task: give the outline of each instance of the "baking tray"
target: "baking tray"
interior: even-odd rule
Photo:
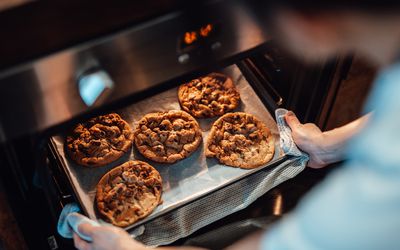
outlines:
[[[174,164],[159,164],[146,159],[138,153],[134,147],[120,159],[111,164],[96,168],[90,168],[77,165],[66,156],[64,150],[64,141],[65,135],[58,135],[51,138],[50,143],[66,175],[85,214],[92,219],[100,219],[96,211],[94,202],[97,183],[106,172],[128,160],[135,159],[148,162],[160,172],[163,180],[163,192],[162,196],[163,202],[147,217],[125,228],[127,230],[134,228],[162,215],[241,179],[263,169],[270,167],[283,160],[284,156],[279,145],[279,135],[276,123],[254,90],[244,77],[236,65],[232,65],[220,71],[232,78],[241,96],[241,105],[234,111],[241,111],[256,115],[261,120],[269,127],[275,140],[275,153],[273,159],[267,164],[258,168],[249,170],[231,167],[219,164],[217,160],[206,158],[204,152],[204,145],[212,124],[218,118],[204,119],[197,119],[203,132],[203,142],[197,151],[187,158]],[[147,113],[177,109],[180,109],[177,94],[177,88],[173,88],[117,111],[134,129],[140,118]]]

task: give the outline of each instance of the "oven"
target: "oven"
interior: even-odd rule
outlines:
[[[303,122],[314,122],[324,128],[341,82],[345,78],[351,62],[349,58],[339,57],[313,65],[307,65],[286,54],[263,27],[246,3],[239,1],[201,1],[194,7],[178,1],[161,1],[157,4],[118,3],[112,11],[107,9],[114,4],[100,1],[98,7],[90,12],[92,4],[61,1],[63,7],[70,11],[77,10],[90,16],[74,21],[85,22],[96,14],[109,12],[107,17],[113,17],[114,27],[109,23],[95,28],[99,31],[88,38],[85,29],[93,31],[93,27],[84,23],[62,39],[57,38],[54,43],[29,45],[22,55],[9,50],[0,65],[0,128],[2,181],[19,225],[30,248],[35,249],[72,249],[72,241],[63,239],[56,232],[57,219],[64,205],[73,202],[80,202],[77,191],[64,166],[60,162],[60,156],[52,143],[52,138],[79,122],[97,115],[126,108],[168,91],[193,78],[212,72],[234,68],[252,89],[266,110],[272,114],[279,107],[293,110]],[[16,18],[27,11],[61,11],[52,3],[43,3],[39,1],[6,13],[0,13],[0,18]],[[43,27],[39,30],[53,36],[50,23],[46,31]],[[155,10],[149,13],[138,10],[151,8]],[[63,21],[55,18],[54,23]],[[10,37],[17,31],[10,31]]]

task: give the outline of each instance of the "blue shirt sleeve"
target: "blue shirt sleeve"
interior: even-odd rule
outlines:
[[[330,176],[305,197],[294,212],[285,218],[267,233],[263,237],[261,247],[266,250],[289,249],[385,249],[400,249],[400,65],[395,65],[381,73],[375,84],[373,92],[367,105],[368,109],[375,111],[364,131],[348,146],[348,163]]]

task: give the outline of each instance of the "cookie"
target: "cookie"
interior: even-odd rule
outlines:
[[[264,165],[272,159],[274,154],[274,140],[270,131],[263,122],[262,122],[254,116],[250,114],[239,112],[234,113],[228,113],[218,119],[212,126],[206,145],[206,157],[216,157],[221,163],[229,166],[243,168],[247,169],[254,168]]]
[[[202,140],[201,132],[199,125],[195,119],[187,113],[183,111],[177,111],[173,110],[168,112],[151,113],[146,115],[140,120],[134,133],[134,138],[135,144],[139,152],[145,157],[156,162],[163,163],[174,163],[187,157],[195,151],[199,146]]]
[[[133,133],[128,123],[121,118],[118,114],[112,113],[111,114],[103,115],[93,118],[83,123],[79,123],[66,138],[66,151],[70,158],[80,165],[91,167],[98,167],[112,162],[118,159],[131,149],[133,138]]]
[[[140,161],[128,161],[105,174],[98,183],[96,191],[96,199],[97,209],[102,218],[116,226],[125,227],[130,225],[147,216],[161,203],[162,183],[162,178],[157,170],[147,163]]]
[[[231,78],[221,73],[211,73],[209,75],[195,79],[180,86],[178,90],[178,98],[182,109],[197,118],[208,118],[220,116],[237,108],[240,102],[240,94],[236,89]]]

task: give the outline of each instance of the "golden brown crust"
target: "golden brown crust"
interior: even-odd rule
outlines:
[[[182,109],[197,118],[209,118],[222,115],[237,108],[240,102],[240,94],[236,89],[231,78],[221,73],[211,73],[211,74],[193,80],[180,86],[178,92],[178,98]]]
[[[96,193],[96,199],[97,209],[103,219],[117,226],[126,227],[147,216],[161,203],[162,181],[160,174],[157,170],[147,163],[140,161],[129,161],[111,170],[102,177],[97,186]]]
[[[173,163],[187,157],[195,151],[200,145],[202,138],[199,125],[195,119],[187,113],[183,111],[172,110],[168,112],[151,113],[144,116],[139,122],[134,134],[136,147],[141,154],[147,158],[160,163]]]
[[[228,113],[218,119],[212,126],[206,145],[206,157],[215,157],[222,163],[234,167],[246,168],[246,169],[258,167],[264,165],[272,159],[274,154],[274,141],[271,133],[264,123],[263,123],[254,116],[250,114],[239,112],[234,113]]]
[[[112,162],[118,159],[131,149],[133,138],[133,134],[128,123],[121,118],[118,114],[112,113],[111,114],[103,115],[93,118],[83,123],[79,123],[66,138],[66,152],[74,161],[81,165],[91,167],[98,167]]]

